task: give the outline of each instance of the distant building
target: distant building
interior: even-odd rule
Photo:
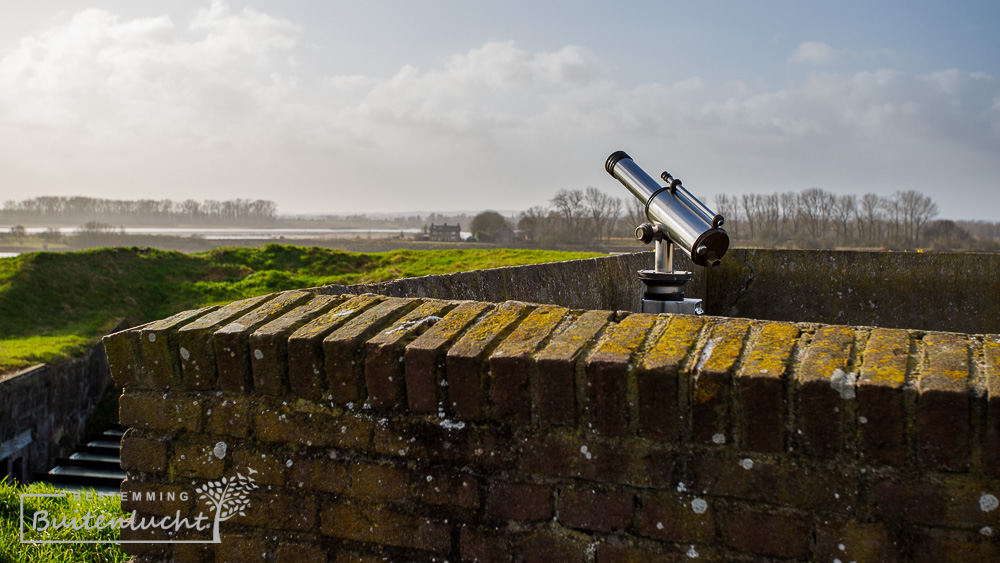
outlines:
[[[429,240],[433,241],[448,242],[461,242],[461,229],[459,224],[453,225],[449,225],[446,223],[442,225],[436,225],[432,223],[429,229]]]
[[[497,231],[495,235],[495,241],[499,243],[510,243],[514,241],[516,236],[515,232],[504,223]]]

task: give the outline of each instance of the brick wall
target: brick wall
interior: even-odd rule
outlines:
[[[47,472],[54,464],[57,458],[68,456],[78,442],[87,438],[84,434],[87,422],[111,381],[103,345],[99,344],[79,357],[55,364],[41,364],[19,371],[0,375],[0,476],[9,475],[23,482],[31,482],[34,474]],[[118,329],[128,326],[121,322]]]
[[[204,501],[180,494],[224,477],[251,475],[258,485],[245,512],[222,523],[219,544],[125,544],[140,560],[227,561],[578,561],[613,562],[702,560],[981,561],[1000,557],[1000,337],[721,318],[634,314],[513,302],[492,303],[292,291],[179,314],[104,339],[114,378],[123,387],[121,422],[132,427],[122,442],[123,492],[161,495],[123,502],[126,509],[159,516],[195,513]]]

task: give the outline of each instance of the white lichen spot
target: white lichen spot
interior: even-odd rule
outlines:
[[[863,416],[859,416],[859,418],[858,419],[861,424],[867,424],[868,420],[867,418]]]
[[[720,433],[717,433],[713,435],[712,440],[715,444],[717,444],[721,445],[726,443],[726,438],[724,434]]]
[[[844,551],[846,550],[846,546],[842,543],[840,543],[839,545],[838,543],[838,548],[840,551]]]
[[[748,458],[744,459],[740,461],[740,466],[746,470],[748,470],[752,469],[753,465],[754,464],[752,460]]]
[[[709,360],[717,344],[717,340],[710,339],[703,348],[701,356],[694,370],[694,377],[695,387],[697,387],[697,382],[701,372]]]
[[[980,508],[985,512],[989,512],[997,509],[1000,504],[996,496],[987,493],[983,493],[980,498],[979,501]]]
[[[695,498],[691,503],[692,510],[698,514],[702,514],[706,512],[708,506],[707,502],[703,499],[699,498]]]
[[[453,430],[462,430],[465,426],[465,421],[457,421],[457,422],[446,419],[442,419],[439,423],[440,426],[446,429]]]
[[[230,324],[230,331],[233,332],[241,331],[245,330],[246,327],[240,323],[235,323],[235,322]]]
[[[341,311],[331,316],[337,317],[351,315],[354,311],[354,309],[346,309],[348,310]]]
[[[689,549],[686,553],[686,555],[690,558],[698,558],[699,556],[698,552],[696,550],[694,545],[690,545]]]
[[[683,482],[679,482],[676,489],[679,492],[683,492],[687,491],[685,484]]]
[[[254,358],[258,360],[262,360],[264,356],[263,352],[259,349],[255,349],[254,352]]]
[[[592,458],[592,453],[588,451],[588,446],[584,445],[580,447],[580,453],[588,460]]]
[[[830,384],[832,388],[839,392],[843,399],[853,399],[856,395],[855,391],[856,377],[856,373],[846,373],[838,367],[830,376]]]
[[[979,530],[979,533],[985,536],[992,536],[993,532],[991,527],[987,526],[985,526]]]
[[[156,334],[154,333],[149,333],[148,336],[148,338],[151,343],[156,341]]]
[[[427,475],[426,478],[427,482],[431,482],[433,479],[434,478],[430,475]]]
[[[190,353],[186,348],[182,347],[179,349],[182,359],[186,361],[190,359]]]
[[[225,457],[227,449],[227,443],[220,441],[215,445],[213,449],[213,453],[217,458],[221,459]]]
[[[287,466],[285,467],[290,467],[293,465],[293,461],[290,459],[288,459],[285,464]]]

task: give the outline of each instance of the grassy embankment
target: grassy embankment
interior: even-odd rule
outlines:
[[[221,248],[194,254],[143,248],[109,248],[63,253],[41,252],[0,259],[0,374],[36,363],[58,361],[86,349],[123,317],[135,325],[171,315],[175,312],[277,291],[333,284],[367,283],[434,274],[601,256],[596,253],[494,249],[416,251],[400,250],[381,253],[352,253],[317,247],[301,247],[273,244],[260,248]]]

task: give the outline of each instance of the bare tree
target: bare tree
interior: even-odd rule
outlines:
[[[584,203],[594,232],[600,242],[605,232],[610,239],[610,233],[621,211],[622,204],[620,199],[611,196],[594,187],[587,187],[584,193]]]
[[[881,200],[878,195],[872,193],[868,193],[863,195],[860,202],[859,219],[859,225],[860,237],[872,242],[878,242],[881,237],[881,230],[880,225],[883,218]]]
[[[914,190],[908,190],[903,192],[898,193],[901,209],[907,229],[907,233],[911,240],[915,242],[919,241],[921,227],[938,214],[938,207],[930,198]]]
[[[804,221],[804,225],[815,242],[819,241],[825,233],[830,219],[831,208],[834,196],[819,188],[809,188],[798,194],[800,214]]]
[[[851,239],[851,225],[857,214],[857,199],[855,195],[851,194],[846,194],[835,197],[832,210],[838,235],[843,243]]]

